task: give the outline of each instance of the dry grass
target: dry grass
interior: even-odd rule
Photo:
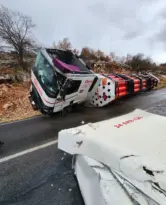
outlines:
[[[160,78],[160,82],[159,82],[157,87],[154,89],[157,89],[166,88],[166,76],[161,76]]]

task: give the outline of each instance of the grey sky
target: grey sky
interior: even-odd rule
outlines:
[[[32,16],[33,20],[37,27],[35,28],[34,33],[35,37],[42,43],[48,46],[52,45],[53,41],[57,42],[63,38],[68,37],[72,43],[73,46],[79,49],[84,46],[88,46],[97,49],[97,48],[101,49],[107,53],[114,52],[118,55],[122,56],[128,54],[126,53],[135,54],[140,52],[151,57],[157,62],[166,62],[166,0],[90,0],[92,1],[86,0],[81,1],[79,0],[13,0],[0,0],[1,4],[11,9],[19,11],[28,15]]]

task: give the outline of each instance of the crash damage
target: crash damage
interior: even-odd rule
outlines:
[[[120,204],[149,204],[153,205],[162,204],[166,204],[166,153],[165,149],[166,139],[166,118],[161,116],[155,115],[138,109],[130,113],[116,118],[92,124],[88,124],[75,128],[59,131],[58,148],[74,156],[73,166],[79,185],[82,194],[86,205],[95,205],[100,204],[104,205],[109,204],[115,205]],[[118,124],[124,125],[117,128]],[[122,122],[129,122],[127,123],[120,123]]]

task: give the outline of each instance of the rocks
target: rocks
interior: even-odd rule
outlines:
[[[0,67],[10,68],[11,67],[13,68],[18,67],[18,63],[17,59],[18,59],[17,53],[0,52]],[[33,54],[34,55],[30,54],[32,55],[27,55],[25,59],[23,60],[27,63],[31,65],[32,65],[35,59],[35,55]]]
[[[1,97],[2,93],[6,93],[8,91],[8,87],[6,83],[6,86],[5,84],[1,84],[3,85],[0,85],[0,95]]]
[[[22,119],[33,116],[38,115],[39,115],[39,112],[33,110],[30,103],[28,98],[29,92],[29,82],[25,82],[24,84],[17,83],[9,84],[0,84],[0,122],[4,122],[14,120]]]
[[[4,76],[0,75],[0,84],[5,83],[12,83],[12,79],[10,75],[6,74],[7,75],[2,75]]]
[[[30,79],[30,75],[28,73],[21,71],[20,70],[17,74],[16,76],[15,74],[15,81],[20,82],[25,82]]]
[[[13,103],[9,102],[10,103],[7,103],[3,105],[3,109],[7,110],[8,109],[12,107]]]

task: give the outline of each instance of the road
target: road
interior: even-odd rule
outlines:
[[[0,151],[0,205],[70,205],[83,205],[83,201],[71,168],[71,156],[68,155],[57,149],[57,145],[56,141],[59,131],[66,128],[74,127],[80,125],[83,120],[86,123],[100,121],[130,112],[137,108],[158,114],[166,116],[166,89],[161,89],[163,90],[154,91],[138,95],[131,98],[127,98],[116,102],[104,108],[86,108],[77,110],[64,117],[56,116],[51,118],[47,117],[39,117],[22,121],[0,125],[0,138],[5,142],[5,146]],[[18,157],[15,153],[22,153],[22,155]],[[46,147],[41,149],[40,145],[46,145]],[[35,146],[36,151],[33,150]],[[24,151],[26,150],[30,150],[32,151]]]

